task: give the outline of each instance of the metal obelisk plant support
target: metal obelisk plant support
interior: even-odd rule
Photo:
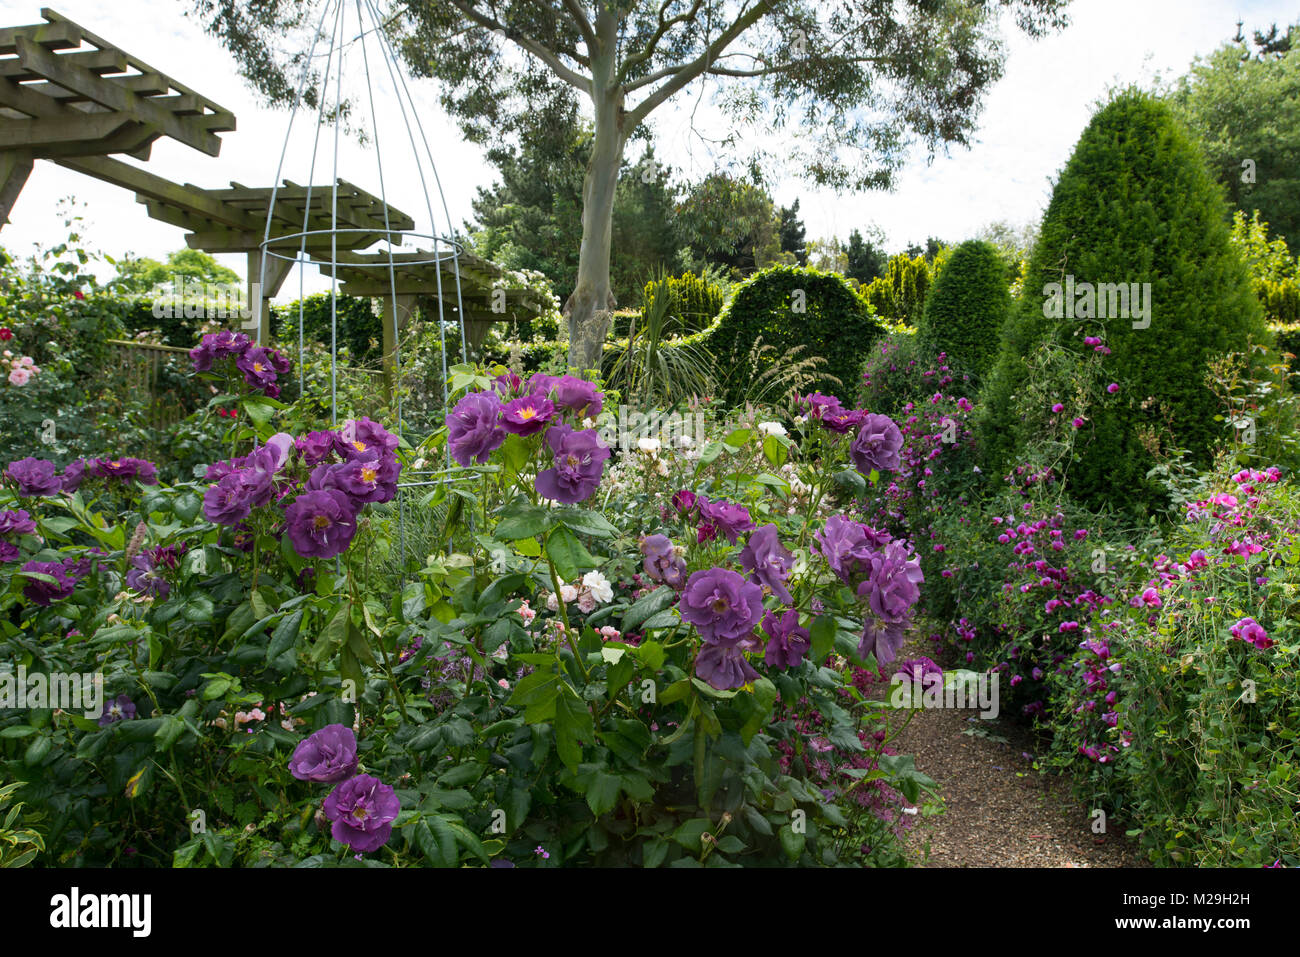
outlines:
[[[283,268],[296,264],[299,274],[298,321],[298,361],[300,393],[304,390],[304,270],[312,265],[331,275],[330,409],[332,426],[337,427],[339,270],[380,270],[388,279],[387,321],[391,326],[393,348],[384,365],[391,369],[396,418],[393,431],[402,431],[401,362],[398,268],[425,267],[434,274],[430,299],[436,302],[441,353],[443,410],[448,404],[445,303],[453,290],[443,290],[444,270],[451,275],[463,362],[467,360],[460,263],[461,245],[452,235],[451,219],[428,141],[383,18],[372,0],[329,0],[321,12],[295,97],[271,193],[261,253],[261,275],[278,259]],[[428,229],[417,233],[415,220],[390,205],[384,155],[383,119],[376,109],[375,78],[389,82],[388,102],[396,104],[418,177]],[[378,200],[358,211],[352,203],[340,209],[340,184],[349,190],[348,200],[358,191],[339,176],[339,154],[345,116],[368,132],[377,170]],[[298,113],[305,101],[310,83],[318,105],[305,188],[283,178]],[[435,483],[410,480],[420,474],[407,471],[408,480],[398,483],[399,544],[403,574],[406,560],[406,511],[401,489]],[[333,124],[329,186],[319,186],[315,180],[326,120]],[[283,213],[277,216],[277,202],[294,209],[302,202],[301,229],[286,232]],[[430,185],[438,194],[446,233],[439,234]],[[350,111],[353,97],[369,110],[368,124]],[[397,254],[394,249],[409,241],[416,252]],[[344,75],[349,60],[355,69],[345,89]],[[324,69],[316,74],[316,63],[324,58]],[[445,465],[452,468],[448,450]],[[431,251],[419,246],[431,242]]]

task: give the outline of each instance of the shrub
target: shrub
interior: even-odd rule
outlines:
[[[1257,279],[1253,281],[1254,291],[1264,311],[1267,321],[1271,324],[1294,324],[1300,322],[1300,287],[1293,278],[1276,281]]]
[[[741,364],[759,339],[774,351],[759,360],[759,375],[794,347],[802,346],[806,351],[802,358],[819,357],[826,359],[820,386],[814,382],[813,387],[825,392],[853,382],[870,347],[885,332],[865,304],[840,276],[792,266],[776,266],[760,272],[739,285],[715,325],[707,333],[707,347],[714,355],[728,402],[737,404],[745,395],[749,367]]]
[[[689,272],[681,276],[666,278],[661,282],[667,286],[669,298],[668,315],[677,321],[681,328],[688,333],[701,331],[711,325],[723,308],[725,296],[720,287]],[[643,303],[650,303],[653,299],[654,287],[660,283],[652,279],[644,288]]]
[[[1300,832],[1294,795],[1300,760],[1294,729],[1300,725],[1300,676],[1292,596],[1300,580],[1296,535],[1300,494],[1275,471],[1237,471],[1219,470],[1211,494],[1188,507],[1185,520],[1129,584],[1128,602],[1089,618],[1077,634],[1081,646],[1052,678],[1062,705],[1057,712],[1053,764],[1075,771],[1089,803],[1121,816],[1157,863],[1208,866],[1300,865]],[[1249,618],[1260,630],[1241,625]]]
[[[951,364],[978,377],[985,374],[997,355],[1000,333],[1011,304],[1004,263],[995,247],[985,241],[971,240],[956,247],[928,296],[917,331],[919,343],[930,356],[945,352]]]
[[[339,295],[337,299],[337,343],[339,347],[347,347],[352,358],[358,361],[377,358],[382,354],[383,332],[383,317],[375,310],[375,300]],[[330,293],[319,293],[285,305],[272,307],[271,330],[273,337],[296,342],[300,308],[301,306],[304,339],[329,349],[333,338],[332,327],[335,317]]]
[[[912,258],[904,254],[897,254],[888,261],[884,275],[875,279],[862,289],[862,294],[882,320],[888,323],[916,326],[923,312],[927,295],[939,266],[938,258],[933,266],[922,255]]]
[[[1084,503],[1141,511],[1162,501],[1162,492],[1146,475],[1161,454],[1185,448],[1191,463],[1205,466],[1221,429],[1214,419],[1216,400],[1204,381],[1210,359],[1268,339],[1241,255],[1229,244],[1226,207],[1196,148],[1163,104],[1137,91],[1120,93],[1093,117],[1059,179],[1043,221],[1020,300],[1006,326],[1003,348],[985,393],[979,432],[986,469],[1001,474],[1034,433],[1017,398],[1028,378],[1027,365],[1046,345],[1056,345],[1081,358],[1096,349],[1113,349],[1112,374],[1128,400],[1094,412],[1068,473],[1068,487]],[[1117,291],[1133,282],[1145,301],[1145,309],[1124,308]],[[1102,284],[1104,308],[1090,309],[1084,284]],[[1062,302],[1072,293],[1077,303]]]

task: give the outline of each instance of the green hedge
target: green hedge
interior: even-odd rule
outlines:
[[[1160,100],[1131,89],[1116,95],[1090,122],[1056,183],[1029,266],[1021,297],[1006,326],[1002,352],[982,396],[979,431],[984,470],[993,478],[1004,475],[1033,443],[1039,409],[1023,407],[1023,397],[1043,393],[1067,405],[1073,397],[1073,369],[1062,367],[1061,381],[1034,384],[1029,378],[1032,358],[1051,345],[1076,355],[1078,365],[1093,354],[1084,337],[1099,336],[1112,352],[1105,360],[1106,377],[1120,387],[1115,400],[1097,408],[1080,429],[1068,470],[1068,488],[1090,507],[1138,511],[1163,500],[1164,492],[1148,475],[1156,460],[1152,439],[1187,450],[1192,466],[1208,466],[1213,446],[1224,436],[1218,401],[1205,382],[1208,361],[1227,352],[1246,352],[1250,341],[1267,343],[1269,339],[1244,261],[1229,240],[1227,207],[1196,146]],[[1096,308],[1091,317],[1064,308],[1071,282],[1075,292],[1105,284],[1148,284],[1145,321],[1139,309]]]
[[[903,253],[889,258],[884,275],[877,278],[863,288],[862,295],[882,320],[888,323],[915,326],[922,316],[927,296],[935,277],[935,268],[930,265],[922,255],[912,258]]]
[[[784,359],[791,348],[804,346],[799,358],[814,356],[826,359],[823,378],[810,386],[823,391],[843,390],[846,395],[856,390],[860,367],[873,343],[886,332],[864,300],[837,274],[791,266],[775,266],[757,273],[739,285],[715,324],[701,333],[698,342],[713,355],[719,381],[724,383],[723,394],[728,404],[739,405],[745,397],[748,374],[748,359],[758,339],[775,351],[759,359],[758,373]],[[743,367],[747,370],[744,377],[733,374]]]
[[[922,349],[930,355],[946,354],[952,367],[982,378],[997,357],[1001,330],[1011,305],[1005,265],[996,248],[987,242],[972,240],[956,246],[928,296],[918,329],[918,339]]]

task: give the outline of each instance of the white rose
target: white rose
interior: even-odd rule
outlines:
[[[638,447],[641,451],[654,454],[660,450],[661,444],[659,440],[655,438],[644,437],[637,440]]]
[[[563,600],[566,604],[572,603],[576,600],[578,592],[576,586],[566,584],[561,586],[560,595]]]
[[[773,435],[785,437],[788,433],[784,426],[777,422],[769,421],[758,423],[757,427],[759,431],[765,435]]]
[[[612,584],[598,571],[592,571],[583,576],[582,583],[595,599],[602,604],[611,602],[613,598]]]

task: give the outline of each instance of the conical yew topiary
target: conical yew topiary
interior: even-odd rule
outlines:
[[[997,356],[1001,329],[1007,318],[1011,303],[1005,264],[994,247],[986,241],[972,240],[958,245],[951,253],[945,266],[928,295],[917,333],[921,347],[930,354],[946,353],[952,367],[978,378],[984,376]]]
[[[998,477],[1014,466],[1051,422],[1037,405],[1061,404],[1058,423],[1078,423],[1061,467],[1071,493],[1084,503],[1135,512],[1162,501],[1163,489],[1146,476],[1160,454],[1184,448],[1193,464],[1206,464],[1216,441],[1226,436],[1215,398],[1205,382],[1212,358],[1270,339],[1244,263],[1229,241],[1228,208],[1197,147],[1161,102],[1138,90],[1121,91],[1092,118],[1056,184],[1027,271],[1022,293],[1005,325],[999,358],[982,393],[978,432],[986,471]],[[1088,390],[1082,373],[1100,352],[1104,357],[1099,374],[1107,387]]]

